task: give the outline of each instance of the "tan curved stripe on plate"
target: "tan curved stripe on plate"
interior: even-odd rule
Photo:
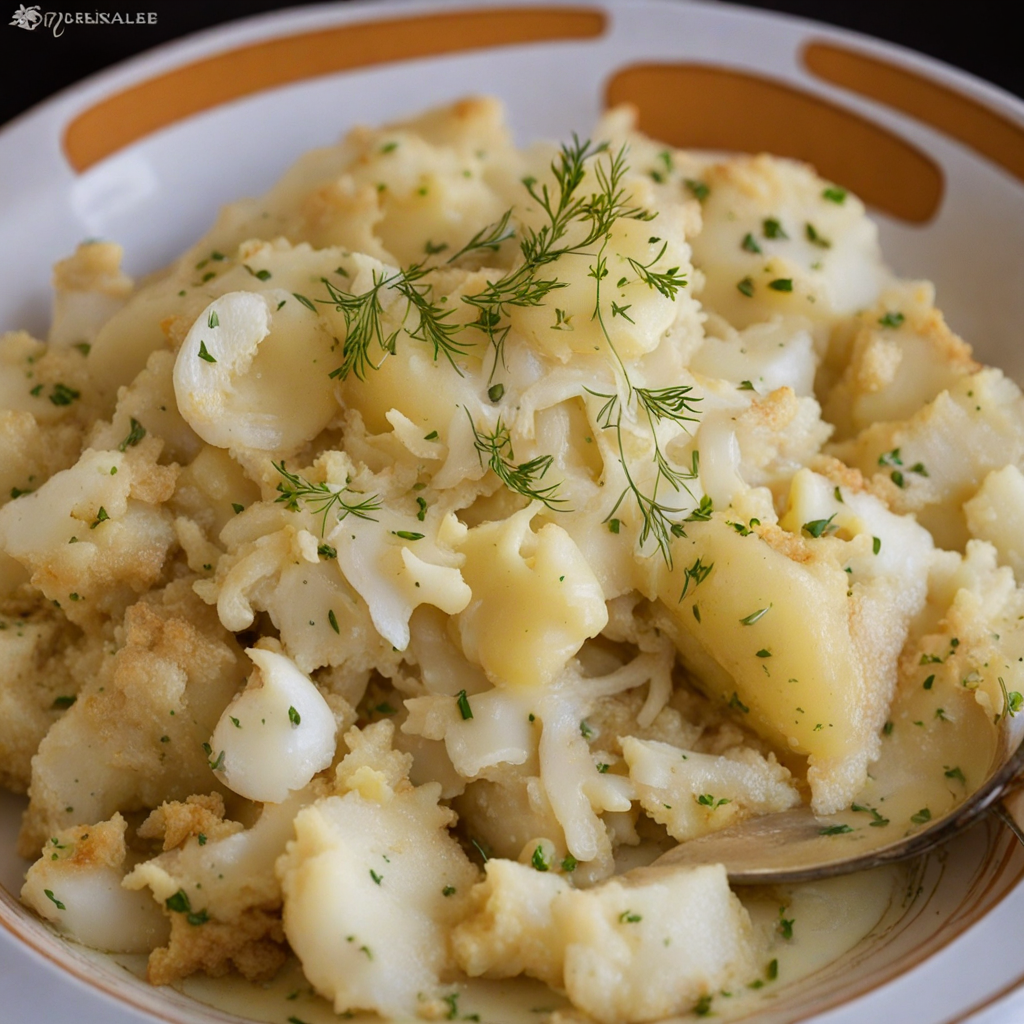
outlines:
[[[803,59],[807,69],[820,78],[901,111],[958,140],[999,165],[1024,182],[1024,128],[985,105],[915,71],[881,59],[831,44],[812,41],[803,51]]]
[[[606,21],[604,12],[578,7],[483,9],[356,23],[262,41],[205,58],[137,84],[103,100],[77,115],[67,126],[63,140],[64,151],[72,167],[79,172],[146,135],[193,114],[269,88],[350,69],[398,61],[487,48],[548,41],[592,38],[603,34]]]
[[[814,95],[764,77],[708,65],[675,63],[634,65],[618,71],[609,81],[605,95],[610,106],[626,101],[639,107],[639,127],[650,135],[680,147],[747,152],[769,152],[810,162],[823,176],[846,187],[873,206],[896,217],[915,223],[925,223],[935,214],[943,193],[943,175],[936,163],[918,149],[882,127]]]

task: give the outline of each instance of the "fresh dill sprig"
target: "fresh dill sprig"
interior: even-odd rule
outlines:
[[[607,143],[582,142],[575,134],[571,143],[563,145],[551,165],[554,187],[529,177],[522,182],[530,197],[540,208],[546,221],[538,228],[524,227],[519,240],[523,263],[487,284],[482,291],[461,299],[476,311],[476,318],[467,325],[452,321],[453,312],[433,300],[431,284],[421,280],[437,267],[424,261],[389,274],[374,272],[372,287],[359,295],[346,292],[324,279],[329,298],[317,300],[343,312],[346,328],[342,363],[330,376],[345,379],[353,372],[360,380],[395,350],[396,339],[414,308],[418,317],[409,335],[431,346],[436,360],[442,353],[457,368],[455,359],[465,354],[470,344],[458,337],[468,326],[486,334],[496,354],[495,365],[502,360],[510,309],[541,306],[552,291],[568,285],[542,270],[567,254],[595,255],[591,249],[600,243],[602,256],[612,227],[619,218],[649,220],[655,216],[641,206],[630,206],[622,183],[628,168],[625,146],[612,154]],[[474,252],[495,251],[517,232],[510,226],[513,210],[509,209],[493,224],[482,229],[446,261],[450,265]],[[649,270],[651,265],[635,264],[639,278],[671,297],[685,281],[675,267],[661,274]],[[383,289],[397,290],[406,301],[405,311],[392,330],[384,326]],[[582,187],[588,172],[591,161],[597,190],[587,193]]]
[[[449,318],[453,315],[454,309],[445,309],[432,299],[432,285],[417,283],[426,271],[420,266],[402,272],[394,286],[408,302],[406,314],[414,308],[418,317],[417,326],[408,331],[411,337],[431,346],[435,362],[443,352],[455,370],[461,374],[455,361],[457,356],[464,356],[471,346],[469,342],[455,337],[464,329],[464,325],[451,322]]]
[[[387,356],[394,354],[398,335],[404,327],[410,336],[432,347],[435,362],[442,353],[459,373],[456,358],[466,354],[471,344],[456,337],[466,326],[450,321],[455,309],[446,308],[433,299],[433,286],[422,280],[433,268],[424,263],[418,263],[389,275],[375,271],[372,275],[373,286],[366,291],[356,294],[343,291],[323,277],[329,298],[316,300],[334,307],[344,315],[346,334],[342,349],[342,364],[330,373],[331,377],[345,379],[353,372],[359,380],[365,380],[367,370],[378,368]],[[392,330],[384,326],[385,311],[381,299],[381,291],[390,288],[405,300],[405,309]],[[416,314],[416,325],[410,329],[405,327],[414,309]],[[379,349],[380,356],[375,360],[371,353]]]
[[[333,509],[338,523],[350,515],[369,521],[377,521],[371,514],[382,507],[380,496],[374,495],[353,501],[346,498],[347,488],[324,482],[314,483],[288,471],[283,460],[280,464],[272,463],[273,467],[283,478],[276,488],[280,495],[274,501],[284,504],[289,511],[299,511],[303,506],[315,515],[321,516],[321,536],[325,536],[327,517]]]
[[[685,275],[680,272],[678,265],[662,272],[656,272],[650,269],[666,254],[667,242],[665,242],[656,256],[651,259],[647,264],[642,264],[633,258],[628,258],[629,263],[640,280],[670,300],[674,300],[679,290],[688,284]]]
[[[477,450],[482,462],[485,456],[489,467],[507,488],[531,500],[538,500],[554,511],[563,511],[558,507],[564,504],[566,499],[557,496],[558,483],[543,486],[538,485],[553,463],[552,455],[542,455],[523,463],[516,464],[509,428],[499,418],[494,430],[489,432],[479,430],[467,411]]]
[[[669,419],[682,424],[694,420],[692,403],[701,399],[689,396],[689,385],[662,389],[631,389],[631,397],[646,413],[650,426],[657,472],[651,494],[645,494],[636,482],[631,472],[622,437],[623,402],[618,394],[608,394],[587,389],[589,394],[605,400],[595,417],[602,429],[614,429],[621,464],[627,483],[605,520],[611,520],[627,496],[631,493],[643,520],[639,540],[641,547],[649,537],[653,537],[667,565],[672,568],[671,542],[673,537],[686,537],[685,530],[677,518],[684,509],[668,505],[658,500],[658,490],[663,480],[677,490],[682,488],[693,497],[687,484],[699,477],[699,451],[693,450],[690,469],[686,470],[674,466],[665,455],[658,440],[655,424],[662,419]]]
[[[497,252],[503,242],[515,237],[515,230],[509,226],[513,210],[509,208],[497,222],[481,229],[460,249],[447,260],[447,264],[452,264],[471,253],[483,251]]]
[[[605,160],[594,159],[611,152],[607,143],[596,144],[573,135],[572,144],[563,144],[550,169],[556,185],[552,188],[532,178],[523,179],[524,187],[543,213],[546,222],[536,229],[529,227],[523,229],[519,245],[524,263],[491,283],[480,293],[463,297],[463,301],[479,311],[472,325],[487,334],[500,361],[508,329],[507,321],[511,308],[541,306],[552,291],[566,287],[566,283],[541,273],[544,268],[566,255],[575,254],[595,255],[590,250],[600,242],[602,254],[613,224],[621,218],[647,220],[655,216],[642,207],[628,205],[622,181],[628,169],[625,146]],[[592,161],[597,190],[588,194],[581,190],[587,171],[587,162]],[[569,238],[571,231],[581,237]]]
[[[656,421],[670,420],[681,425],[687,422],[698,422],[700,416],[695,404],[703,400],[698,396],[692,395],[693,387],[688,385],[681,385],[657,389],[635,388],[633,392],[639,405]]]
[[[322,279],[330,299],[316,301],[333,304],[343,315],[346,327],[346,335],[343,345],[341,366],[330,373],[331,378],[339,377],[344,380],[353,372],[359,380],[365,380],[367,369],[377,369],[386,356],[394,353],[399,327],[387,334],[383,321],[384,312],[380,297],[381,290],[391,284],[397,275],[388,276],[374,271],[372,275],[373,285],[368,291],[358,294],[342,291],[325,278]],[[375,342],[381,356],[375,362],[370,353]]]

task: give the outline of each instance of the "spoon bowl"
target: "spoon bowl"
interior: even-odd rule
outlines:
[[[988,776],[982,784],[948,812],[894,838],[884,829],[867,827],[854,828],[836,818],[815,815],[807,805],[783,812],[747,818],[735,825],[676,846],[659,857],[655,864],[663,866],[724,863],[732,885],[779,884],[819,880],[916,857],[946,842],[976,824],[984,816],[995,813],[1024,844],[1024,831],[1003,801],[1024,781],[1024,715],[1004,714],[998,722],[999,742]]]

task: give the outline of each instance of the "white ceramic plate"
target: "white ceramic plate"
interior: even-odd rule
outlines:
[[[678,145],[767,150],[814,160],[825,175],[860,192],[876,208],[886,255],[899,273],[936,280],[941,308],[982,357],[1024,380],[1024,351],[1016,343],[1024,308],[1018,273],[1024,264],[1024,104],[957,71],[891,46],[790,18],[681,0],[509,0],[501,8],[484,0],[380,1],[292,11],[228,25],[145,55],[75,87],[0,131],[0,329],[47,329],[50,266],[84,237],[111,237],[125,244],[129,273],[153,271],[205,231],[222,202],[266,189],[301,151],[333,141],[356,123],[385,121],[477,91],[503,98],[519,142],[586,131],[610,97],[638,102],[642,126]],[[923,865],[910,911],[895,905],[874,934],[835,966],[785,989],[757,1021],[852,1024],[874,1018],[934,1024],[1024,1020],[1024,855],[999,829],[981,829]],[[20,804],[6,797],[0,804],[0,1019],[9,1024],[73,1020],[78,1024],[238,1020],[138,982],[123,968],[57,941],[14,900],[24,866],[12,853]],[[268,1019],[286,1021],[288,1012],[267,1009]]]

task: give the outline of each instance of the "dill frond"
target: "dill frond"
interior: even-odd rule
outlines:
[[[350,515],[369,521],[377,521],[371,514],[382,507],[382,501],[376,494],[356,500],[347,500],[345,494],[357,494],[337,485],[322,482],[314,483],[287,470],[284,460],[280,464],[271,463],[283,479],[275,489],[280,493],[274,502],[284,504],[289,511],[299,511],[302,506],[315,515],[321,516],[321,537],[325,536],[327,517],[333,509],[338,523]]]
[[[509,430],[499,418],[493,432],[483,432],[478,430],[470,415],[470,423],[474,436],[476,448],[482,461],[486,457],[488,466],[507,488],[531,500],[538,500],[554,511],[564,511],[559,506],[564,505],[566,499],[557,496],[558,483],[554,483],[541,487],[539,483],[553,463],[552,455],[543,455],[523,463],[516,464]]]

